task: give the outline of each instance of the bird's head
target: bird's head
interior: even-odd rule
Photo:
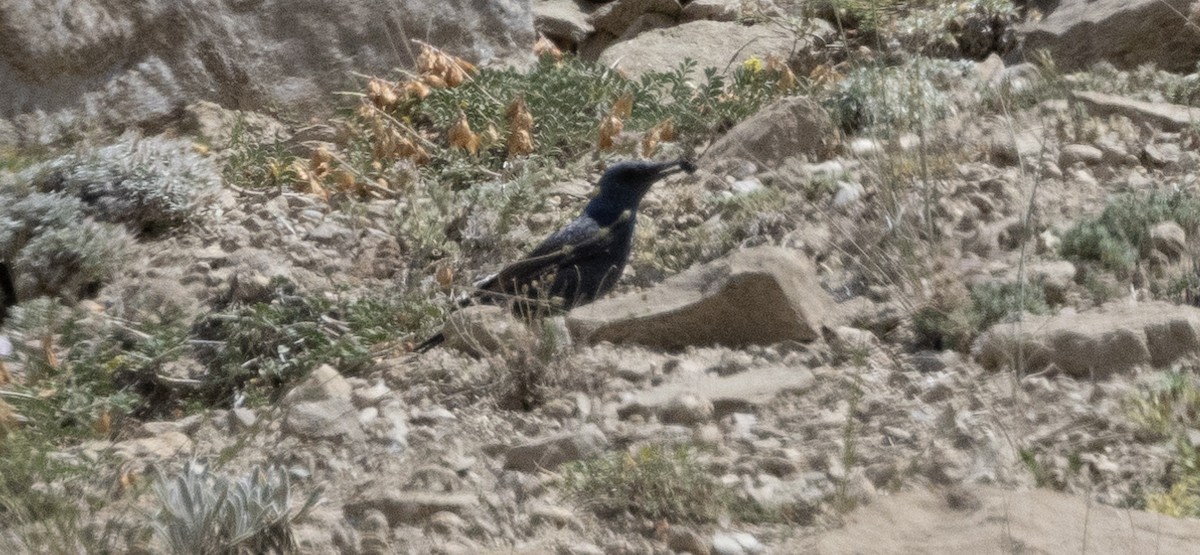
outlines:
[[[605,171],[598,183],[600,193],[596,200],[606,209],[622,211],[627,210],[636,210],[640,202],[654,183],[668,176],[681,172],[691,173],[695,171],[694,163],[683,159],[667,162],[635,161],[625,161],[612,166]]]

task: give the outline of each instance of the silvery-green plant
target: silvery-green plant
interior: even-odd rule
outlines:
[[[311,492],[294,512],[291,507],[296,494],[286,470],[278,467],[259,467],[240,477],[232,478],[212,473],[207,465],[196,461],[190,461],[178,476],[157,481],[155,487],[161,506],[153,527],[172,553],[190,555],[292,553],[296,548],[292,525],[314,507],[319,497],[320,491]]]
[[[0,258],[13,262],[13,273],[22,297],[45,295],[86,296],[84,289],[108,281],[121,266],[132,240],[122,227],[95,221],[86,215],[81,200],[59,193],[33,193],[23,197],[0,194]]]
[[[35,188],[45,191],[59,191],[82,200],[88,213],[100,220],[124,224],[137,233],[156,233],[198,218],[212,207],[211,201],[220,189],[220,169],[210,160],[196,153],[189,142],[158,137],[146,138],[126,135],[119,142],[97,149],[86,149],[65,155],[33,170]]]

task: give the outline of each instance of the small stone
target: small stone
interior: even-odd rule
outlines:
[[[689,553],[692,555],[710,555],[711,551],[707,543],[702,536],[694,531],[686,528],[673,527],[668,530],[669,535],[667,543],[669,548],[677,553]]]
[[[658,414],[660,421],[666,424],[691,425],[711,420],[713,413],[713,406],[712,402],[689,393],[685,393],[675,397],[659,410]]]
[[[354,389],[352,395],[352,400],[356,407],[363,408],[377,404],[382,399],[392,391],[383,383],[379,382],[372,386],[365,388]]]
[[[1168,221],[1160,223],[1152,227],[1150,231],[1151,241],[1155,249],[1167,256],[1169,260],[1178,260],[1187,252],[1186,237],[1186,232],[1178,223]]]
[[[283,432],[310,439],[334,439],[354,442],[363,439],[364,433],[354,416],[357,411],[347,399],[330,399],[322,401],[308,402],[296,404],[288,409],[283,422]]]
[[[1063,146],[1060,156],[1060,163],[1064,166],[1068,166],[1075,163],[1096,164],[1102,161],[1103,157],[1103,152],[1098,148],[1090,145],[1076,144]]]
[[[566,462],[597,456],[608,444],[608,439],[598,427],[592,424],[588,424],[577,430],[559,434],[510,448],[505,455],[504,469],[530,473],[546,469],[552,469]]]
[[[443,534],[450,535],[460,534],[469,524],[459,515],[449,511],[440,511],[429,517],[429,525],[430,529]]]
[[[321,365],[310,373],[308,377],[284,397],[284,405],[291,405],[308,401],[341,400],[350,401],[352,393],[352,386],[330,365]]]
[[[742,532],[716,532],[712,538],[712,555],[758,555],[765,552],[765,547],[753,535]]]
[[[235,429],[245,429],[252,428],[255,424],[257,420],[255,412],[251,409],[243,407],[239,407],[230,410],[228,414],[230,425]]]

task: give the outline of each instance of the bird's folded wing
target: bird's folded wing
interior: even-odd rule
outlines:
[[[509,294],[521,294],[522,290],[547,277],[555,271],[594,256],[611,246],[615,236],[611,227],[601,227],[593,221],[586,222],[578,220],[536,247],[530,256],[506,266],[498,272],[476,283],[476,289],[482,292]]]
[[[9,308],[17,303],[16,293],[10,273],[8,264],[0,262],[0,326],[4,323]]]

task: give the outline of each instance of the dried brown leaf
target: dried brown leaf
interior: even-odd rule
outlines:
[[[448,132],[448,137],[451,147],[465,150],[472,155],[477,154],[481,143],[481,139],[479,135],[473,132],[470,127],[465,113],[460,110],[458,119],[450,128]]]

